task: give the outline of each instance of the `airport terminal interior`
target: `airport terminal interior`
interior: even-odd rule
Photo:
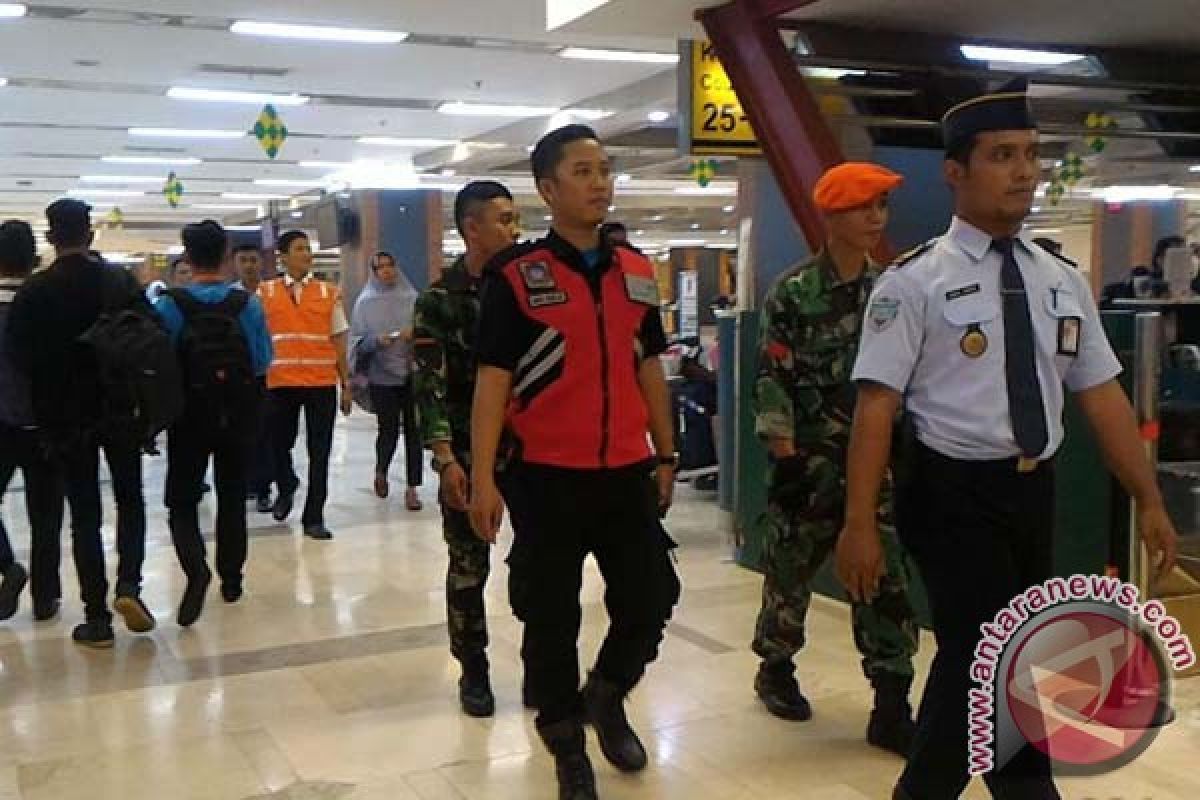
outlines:
[[[95,252],[145,285],[175,282],[183,226],[210,218],[222,223],[232,247],[259,251],[264,280],[283,274],[279,237],[298,229],[312,242],[314,276],[338,288],[348,316],[371,279],[375,254],[391,253],[404,283],[421,293],[469,249],[455,217],[455,197],[470,181],[497,180],[512,190],[522,241],[545,237],[553,217],[529,169],[533,148],[546,133],[573,123],[592,127],[611,159],[615,192],[607,214],[654,272],[678,459],[674,504],[664,520],[682,590],[656,659],[624,704],[649,757],[644,771],[619,771],[586,729],[599,797],[651,800],[873,800],[892,797],[906,760],[863,739],[875,694],[863,675],[845,591],[829,565],[817,577],[795,675],[813,710],[807,722],[773,716],[756,693],[755,625],[762,605],[770,458],[755,423],[764,297],[783,273],[810,260],[826,243],[813,183],[839,161],[875,162],[903,177],[872,259],[886,263],[946,232],[955,208],[943,172],[942,117],[959,104],[1024,77],[1039,129],[1035,197],[1024,230],[1090,285],[1180,546],[1176,567],[1154,580],[1131,531],[1138,509],[1107,471],[1080,407],[1068,401],[1056,460],[1055,572],[1117,575],[1160,602],[1185,634],[1200,644],[1200,293],[1200,33],[1192,0],[1045,2],[1030,0],[730,0],[33,0],[0,4],[0,219],[30,223],[43,268],[55,260],[45,209],[64,196],[90,205]],[[214,579],[202,616],[190,627],[175,621],[185,583],[164,507],[168,436],[141,455],[146,524],[142,601],[158,622],[151,632],[132,633],[118,614],[112,649],[84,648],[71,637],[83,614],[67,516],[62,527],[61,611],[36,621],[28,591],[0,628],[0,800],[553,800],[557,768],[523,699],[522,626],[510,607],[508,553],[515,534],[506,520],[493,547],[485,600],[495,714],[465,715],[447,621],[447,559],[437,468],[425,449],[416,491],[406,498],[405,439],[379,492],[375,415],[358,406],[334,423],[324,541],[303,531],[298,506],[308,484],[304,429],[296,443],[297,511],[280,522],[249,497],[244,596],[224,603]],[[1163,676],[1173,716],[1136,756],[1088,775],[1063,763],[1056,779],[1062,798],[1186,800],[1200,796],[1200,682],[1194,667]],[[581,673],[585,678],[609,626],[602,575],[590,559],[582,579]],[[0,503],[17,562],[28,564],[33,550],[20,469]],[[915,709],[937,650],[924,591],[916,586]],[[103,533],[111,583],[117,559],[112,480],[100,461]],[[216,491],[200,500],[200,523],[212,555]],[[980,778],[961,797],[991,797]]]

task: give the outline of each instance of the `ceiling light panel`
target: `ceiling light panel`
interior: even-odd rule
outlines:
[[[670,53],[614,50],[572,47],[566,47],[558,54],[564,58],[576,60],[585,60],[615,62],[659,64],[670,65],[677,64],[680,58],[678,53]]]
[[[187,87],[170,87],[167,92],[168,97],[174,99],[208,102],[220,102],[258,105],[271,104],[281,106],[299,106],[309,103],[310,97],[296,94],[280,94]]]
[[[1059,52],[1013,48],[969,45],[963,45],[959,48],[963,56],[972,60],[991,62],[1022,64],[1034,66],[1060,66],[1084,59],[1085,55]]]
[[[0,18],[15,18],[24,17],[27,13],[28,9],[24,4],[14,3],[0,3]]]
[[[437,108],[439,113],[461,116],[510,117],[517,118],[528,117],[551,116],[559,112],[560,108],[535,106],[491,104],[459,102],[445,102]]]
[[[460,143],[456,140],[450,140],[430,138],[413,138],[395,137],[369,136],[359,138],[358,143],[368,145],[409,148],[415,149],[424,148],[454,147]]]
[[[165,157],[133,156],[105,156],[101,160],[107,163],[133,165],[176,166],[195,166],[204,163],[200,158],[182,157],[173,158]]]
[[[246,20],[239,20],[232,24],[230,29],[234,34],[317,41],[369,44],[394,44],[402,42],[408,38],[409,34],[405,32],[380,30],[344,28],[340,27],[263,22]]]
[[[130,128],[128,132],[131,136],[157,138],[210,139],[239,139],[248,135],[243,131],[203,129],[151,128],[142,128]]]

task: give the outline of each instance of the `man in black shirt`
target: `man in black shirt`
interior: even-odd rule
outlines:
[[[64,198],[47,207],[48,241],[55,247],[57,258],[49,269],[30,278],[14,300],[7,333],[9,351],[18,368],[30,378],[35,421],[62,455],[66,476],[66,493],[71,515],[74,556],[87,620],[75,628],[72,638],[81,645],[96,648],[111,648],[114,639],[107,599],[107,582],[101,532],[102,511],[98,471],[99,454],[102,449],[110,470],[117,511],[118,576],[114,606],[132,632],[144,633],[154,629],[155,619],[139,598],[145,539],[145,509],[141,481],[140,442],[96,433],[93,429],[99,385],[95,364],[81,357],[77,339],[95,323],[102,311],[102,295],[116,307],[140,309],[152,314],[134,275],[104,263],[89,252],[93,238],[88,204]]]

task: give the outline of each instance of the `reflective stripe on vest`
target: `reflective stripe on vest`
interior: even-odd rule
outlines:
[[[336,347],[331,338],[333,310],[340,297],[337,288],[313,279],[303,286],[299,303],[283,278],[263,283],[260,291],[275,352],[267,377],[268,388],[305,387],[323,387],[336,385],[338,381]]]

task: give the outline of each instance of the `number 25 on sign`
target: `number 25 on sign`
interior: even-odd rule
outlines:
[[[756,137],[728,76],[709,42],[685,42],[680,83],[681,94],[679,107],[688,111],[690,118],[686,126],[681,126],[685,139],[681,144],[681,149],[690,154],[725,155],[757,155],[761,153]]]

